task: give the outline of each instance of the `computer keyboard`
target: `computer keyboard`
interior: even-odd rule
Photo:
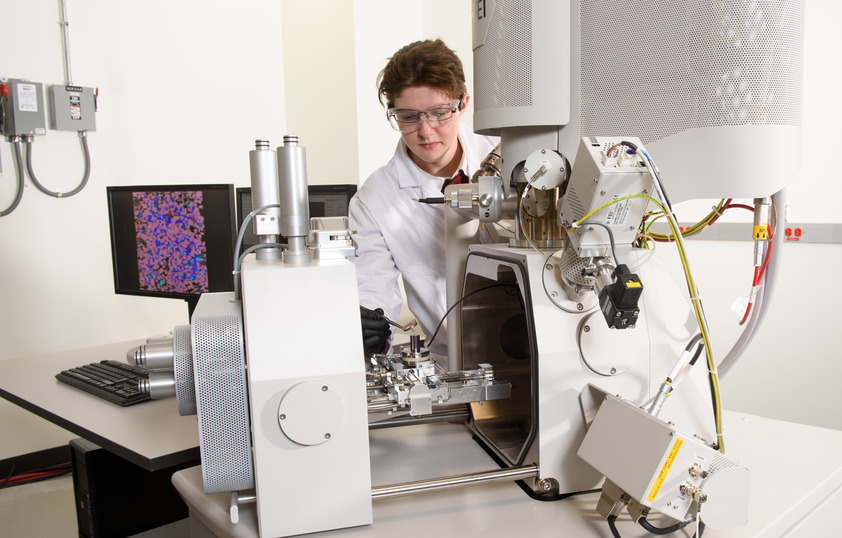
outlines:
[[[97,363],[92,363],[69,369],[56,374],[56,379],[109,401],[124,406],[133,405],[150,399],[149,394],[138,392],[138,380],[148,378],[148,372],[144,368],[112,360],[104,360]]]

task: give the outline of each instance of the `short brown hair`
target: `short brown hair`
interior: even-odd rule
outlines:
[[[461,99],[467,92],[462,63],[454,51],[447,47],[441,39],[414,42],[405,46],[395,53],[377,77],[378,97],[382,104],[385,96],[387,108],[394,106],[394,101],[406,88],[416,86],[428,86],[439,89],[454,99]]]

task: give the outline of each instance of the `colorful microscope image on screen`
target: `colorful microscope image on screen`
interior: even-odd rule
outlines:
[[[159,291],[179,293],[200,293],[208,291],[207,250],[205,240],[205,223],[203,213],[203,193],[199,191],[160,191],[156,192],[134,192],[132,196],[138,257],[138,272],[140,289],[146,291]]]

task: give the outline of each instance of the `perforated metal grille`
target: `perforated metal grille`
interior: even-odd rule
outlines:
[[[195,387],[193,373],[193,364],[190,325],[175,327],[173,335],[173,361],[176,396],[179,412],[183,416],[196,415],[196,404]]]
[[[250,446],[250,434],[242,318],[241,312],[231,293],[211,293],[202,295],[192,319],[192,341],[196,395],[200,433],[200,444],[204,485],[205,492],[209,494],[250,488],[254,486],[253,469]]]
[[[635,2],[633,11],[628,2],[613,0],[590,0],[581,3],[581,130],[585,136],[624,133],[640,137],[645,144],[691,128],[731,125],[801,125],[801,89],[803,26],[803,4],[798,0],[759,0],[666,2],[654,0]]]
[[[588,268],[588,264],[587,260],[576,255],[575,251],[571,248],[567,248],[563,251],[560,263],[560,270],[564,279],[570,283],[585,287],[593,287],[595,278],[584,274],[584,270]]]
[[[477,111],[482,110],[531,106],[533,97],[532,84],[532,37],[531,33],[532,15],[531,0],[516,0],[505,2],[497,2],[491,16],[485,45],[477,50],[474,58],[476,71],[483,74],[483,83],[474,88],[475,99],[474,106]]]

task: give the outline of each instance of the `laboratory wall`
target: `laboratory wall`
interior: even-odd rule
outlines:
[[[28,179],[18,208],[0,221],[0,357],[10,359],[162,334],[188,322],[187,305],[184,301],[114,295],[105,186],[142,184],[225,183],[246,186],[249,180],[248,153],[257,137],[280,141],[286,131],[281,3],[257,0],[230,2],[200,0],[127,2],[103,0],[66,0],[72,84],[99,89],[96,131],[87,134],[91,158],[90,181],[81,193],[61,200],[40,193]],[[0,6],[0,76],[51,84],[65,83],[59,3],[54,0],[1,1]],[[82,149],[76,132],[48,130],[45,136],[37,136],[32,148],[32,165],[38,179],[51,190],[67,192],[77,186],[83,177]],[[69,434],[0,399],[0,458],[61,444]],[[0,141],[0,205],[4,210],[13,201],[16,170],[9,142]]]

